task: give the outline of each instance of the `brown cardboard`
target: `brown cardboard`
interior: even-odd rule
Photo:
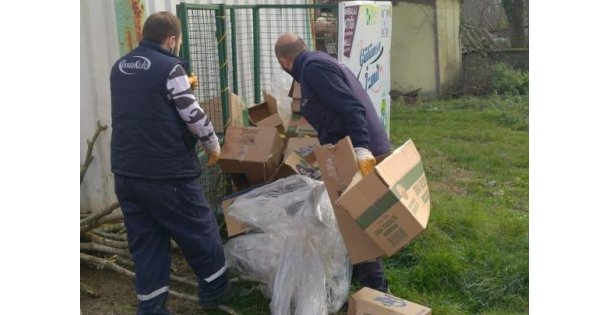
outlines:
[[[284,154],[285,160],[292,152],[296,151],[300,151],[299,155],[303,157],[308,155],[314,152],[314,149],[320,147],[319,141],[317,137],[310,137],[306,136],[302,137],[289,138],[285,149]]]
[[[300,137],[306,135],[312,137],[317,137],[318,135],[316,131],[301,114],[293,113],[288,126],[286,133],[287,137]]]
[[[292,104],[291,108],[293,113],[299,113],[300,111],[301,97],[301,92],[300,85],[297,81],[293,80],[288,96],[292,98]]]
[[[299,138],[289,138],[284,154],[284,159],[282,164],[272,176],[270,181],[298,174],[307,176],[320,181],[320,171],[313,154],[316,148],[320,147],[320,145],[317,138],[305,137]]]
[[[431,309],[425,306],[402,299],[389,294],[385,293],[366,287],[364,287],[355,293],[349,298],[348,315],[431,315]]]
[[[384,254],[390,256],[409,243],[426,228],[430,212],[430,196],[420,156],[412,141],[408,140],[405,144],[398,148],[375,167],[374,171],[364,177],[360,176],[355,177],[350,185],[336,201],[339,206],[343,207],[354,220],[382,250]]]
[[[264,127],[229,127],[226,131],[224,144],[222,148],[220,158],[218,162],[224,172],[245,174],[249,186],[267,182],[272,174],[279,165],[281,161],[283,148],[283,143],[276,128]]]
[[[336,201],[349,184],[355,175],[359,173],[359,169],[354,150],[350,138],[346,137],[338,142],[335,146],[325,145],[315,151],[315,157],[320,169],[322,178],[324,182],[334,209],[334,212],[352,263],[354,264],[375,259],[384,255],[384,252],[372,240],[348,213],[345,209],[336,203]]]
[[[256,185],[245,190],[226,196],[222,202],[222,207],[226,226],[227,230],[227,236],[230,237],[241,234],[250,230],[252,228],[249,225],[240,221],[228,214],[228,209],[232,204],[236,198],[251,190],[262,185]]]
[[[286,132],[282,121],[278,113],[276,99],[271,95],[265,92],[264,93],[264,102],[250,107],[248,111],[249,117],[251,124],[260,127],[275,127],[282,133]]]
[[[247,107],[238,95],[230,92],[228,94],[228,105],[229,111],[228,126],[233,126],[238,127],[248,125],[248,120],[244,119],[247,115]],[[209,112],[215,109],[221,110],[221,98],[222,97],[218,96],[210,100],[205,101],[201,105],[204,111]],[[214,120],[213,123],[214,127],[219,128],[223,125],[219,124],[218,126],[218,122]],[[219,120],[222,117],[218,117]]]

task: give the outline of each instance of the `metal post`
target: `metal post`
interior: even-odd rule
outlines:
[[[259,6],[256,6],[252,9],[253,13],[253,35],[254,57],[254,99],[255,103],[261,103],[261,82],[260,61],[260,40],[259,36],[260,28],[259,17],[260,19],[259,10]]]
[[[231,46],[232,60],[233,82],[233,90],[235,94],[238,94],[238,76],[237,55],[238,49],[237,45],[236,30],[236,17],[235,8],[230,8],[230,14],[231,30],[230,28],[231,36]]]
[[[220,92],[222,105],[223,131],[227,125],[229,119],[228,106],[228,89],[229,91],[228,82],[227,59],[226,49],[227,51],[226,42],[225,11],[225,4],[220,4],[218,9],[215,11],[216,25],[216,34],[218,49],[220,80]]]

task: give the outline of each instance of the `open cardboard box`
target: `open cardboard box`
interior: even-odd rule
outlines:
[[[266,127],[228,127],[226,131],[224,144],[222,148],[220,158],[218,162],[223,171],[227,173],[231,173],[244,174],[247,181],[247,186],[258,184],[266,183],[281,162],[283,147],[283,143],[276,128]]]
[[[251,124],[260,127],[273,127],[278,129],[280,133],[285,133],[285,129],[283,125],[283,122],[278,113],[277,102],[275,98],[271,95],[265,92],[264,93],[264,102],[253,106],[248,109],[248,113]]]
[[[352,262],[357,263],[375,259],[384,256],[390,256],[406,245],[426,228],[430,212],[430,197],[420,157],[411,139],[395,150],[375,167],[374,171],[363,177],[359,171],[357,160],[350,138],[346,137],[333,146],[323,146],[314,152],[339,225]]]
[[[320,172],[314,156],[314,150],[320,147],[318,138],[308,137],[299,137],[297,138],[289,138],[284,154],[284,159],[282,163],[273,175],[270,181],[298,174],[303,175],[320,181]]]
[[[366,287],[364,287],[355,293],[349,298],[348,315],[431,315],[431,309],[425,306],[408,301],[383,292]]]
[[[292,98],[292,103],[291,110],[292,108],[292,113],[299,113],[300,111],[301,99],[301,91],[300,84],[295,80],[293,80],[288,96]]]

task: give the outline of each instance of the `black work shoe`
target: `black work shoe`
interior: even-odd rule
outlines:
[[[217,308],[220,304],[225,303],[229,301],[236,296],[236,289],[232,283],[232,282],[228,281],[226,285],[225,289],[222,295],[218,298],[210,301],[206,301],[205,303],[201,303],[200,305],[202,309],[208,309]]]

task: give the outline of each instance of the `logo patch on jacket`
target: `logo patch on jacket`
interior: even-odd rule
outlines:
[[[134,71],[140,70],[147,71],[151,66],[151,62],[148,58],[141,56],[132,56],[128,59],[124,59],[120,61],[119,66],[119,70],[123,73],[127,75],[132,75],[136,73]]]

